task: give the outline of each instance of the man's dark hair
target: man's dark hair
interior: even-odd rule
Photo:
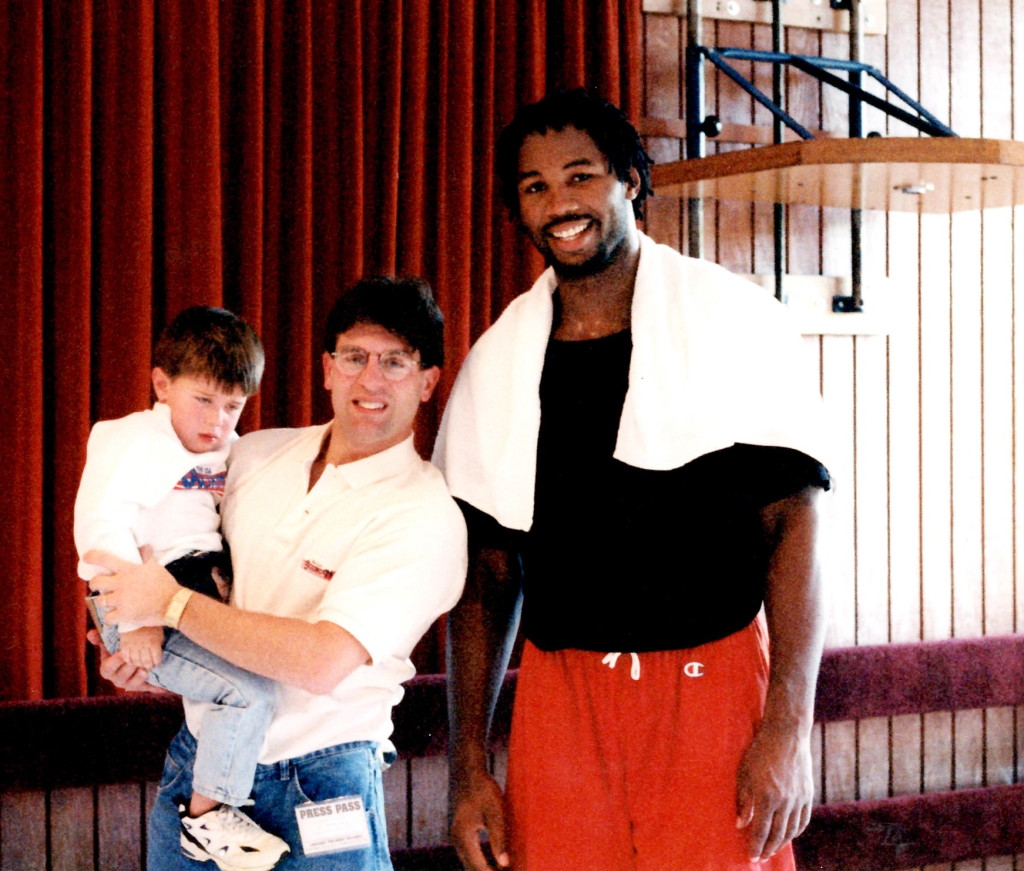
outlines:
[[[252,396],[258,391],[264,367],[264,352],[260,340],[253,329],[238,316],[222,308],[203,306],[192,306],[180,312],[162,332],[153,350],[152,365],[160,368],[172,379],[181,375],[206,378],[228,389],[240,387],[246,396]]]
[[[643,202],[652,194],[649,168],[653,161],[642,145],[639,134],[620,109],[603,98],[583,88],[554,91],[535,103],[521,107],[499,136],[496,147],[496,170],[502,199],[513,218],[519,215],[518,182],[520,149],[527,136],[573,127],[588,135],[608,160],[612,170],[620,181],[631,183],[630,171],[635,169],[640,177],[639,192],[632,202],[635,217],[643,218]]]
[[[323,341],[325,352],[335,352],[338,335],[358,325],[378,325],[402,339],[420,353],[421,365],[425,368],[444,365],[444,320],[427,281],[417,277],[369,277],[361,280],[338,298],[327,317]]]

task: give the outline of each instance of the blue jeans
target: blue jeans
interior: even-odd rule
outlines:
[[[377,745],[372,742],[355,742],[322,749],[294,759],[257,767],[252,797],[256,805],[245,810],[262,828],[286,840],[292,850],[275,867],[275,871],[391,871],[384,811],[382,764]],[[185,801],[192,791],[191,774],[196,741],[184,725],[169,747],[158,793],[148,824],[147,871],[208,871],[209,865],[185,858],[180,851],[180,831],[177,805]],[[372,844],[367,848],[310,857],[304,857],[294,807],[311,801],[315,802],[352,795],[360,796],[366,809]]]
[[[206,796],[234,806],[242,804],[250,795],[258,757],[264,735],[272,717],[276,698],[275,683],[271,680],[244,670],[214,655],[177,631],[168,631],[165,638],[162,662],[149,671],[148,682],[193,700],[211,704],[203,716],[202,738],[195,756],[192,778],[195,790]]]
[[[189,699],[212,705],[203,718],[203,734],[192,773],[195,790],[208,797],[233,806],[241,805],[250,795],[258,756],[265,732],[272,717],[276,694],[274,681],[239,668],[204,649],[177,631],[165,631],[162,661],[149,671],[148,682]],[[168,564],[166,568],[179,582],[191,589],[218,597],[210,569],[215,566],[223,575],[230,576],[230,565],[226,552],[204,552],[185,556]],[[104,645],[112,654],[121,646],[118,627],[105,624],[102,610],[97,616]]]

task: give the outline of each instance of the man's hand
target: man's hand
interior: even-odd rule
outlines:
[[[747,830],[748,856],[754,861],[768,859],[804,830],[809,822],[813,797],[813,780],[809,738],[799,736],[791,730],[778,729],[763,725],[744,754],[738,773],[737,808],[737,828]]]
[[[86,562],[106,568],[111,574],[96,575],[89,583],[90,588],[101,593],[99,606],[110,609],[104,613],[104,620],[114,626],[121,621],[129,621],[146,626],[162,626],[164,614],[171,599],[180,588],[173,576],[150,556],[141,564],[132,563],[104,551],[90,551],[82,556]]]
[[[126,661],[120,650],[114,654],[109,654],[103,645],[97,630],[92,629],[87,632],[87,640],[99,649],[101,660],[99,670],[100,676],[114,684],[118,688],[130,691],[143,691],[161,694],[171,694],[167,690],[153,686],[147,682],[148,673],[146,669],[137,667]]]
[[[162,628],[153,626],[147,626],[120,634],[120,650],[127,661],[134,666],[150,670],[162,661],[162,649],[164,638],[164,632]]]
[[[502,792],[496,781],[485,771],[462,778],[452,787],[452,819],[450,831],[450,838],[465,868],[474,871],[488,871],[491,867],[481,846],[481,835],[487,833],[492,851],[500,868],[508,868],[510,864],[506,843]]]

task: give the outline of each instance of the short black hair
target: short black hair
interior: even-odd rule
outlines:
[[[640,177],[639,192],[632,202],[635,217],[643,218],[643,203],[652,193],[649,168],[654,162],[643,147],[639,134],[620,109],[605,99],[584,88],[553,91],[538,102],[521,107],[498,137],[496,148],[496,168],[501,196],[512,217],[519,217],[518,188],[519,158],[522,145],[527,136],[573,127],[587,134],[606,158],[618,180],[631,183],[631,170],[635,169]]]
[[[161,333],[153,350],[152,365],[161,368],[170,379],[185,375],[206,378],[226,388],[240,387],[246,396],[251,396],[258,392],[265,361],[263,347],[256,333],[245,321],[226,309],[208,306],[193,306],[181,311]]]
[[[338,298],[327,317],[323,339],[324,351],[334,353],[338,335],[360,324],[378,325],[402,339],[420,353],[422,368],[442,366],[444,361],[444,319],[427,282],[420,277],[404,277],[377,276],[363,278]]]

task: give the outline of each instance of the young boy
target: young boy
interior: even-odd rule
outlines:
[[[186,587],[226,601],[231,563],[219,532],[219,505],[224,489],[227,456],[245,400],[257,392],[265,360],[259,339],[246,323],[225,309],[197,306],[182,311],[161,335],[153,354],[152,382],[157,401],[151,409],[94,425],[75,507],[75,540],[79,555],[98,548],[138,563],[144,546]],[[274,682],[238,668],[202,649],[179,632],[158,627],[106,626],[102,592],[89,602],[108,651],[120,650],[132,664],[149,669],[148,682],[195,700],[210,703],[217,715],[206,717],[194,765],[192,795],[187,805],[179,805],[182,852],[197,861],[213,860],[222,871],[268,871],[289,848],[283,840],[264,831],[238,809],[251,794],[258,752],[273,710]],[[79,575],[86,581],[105,571],[80,560]]]

